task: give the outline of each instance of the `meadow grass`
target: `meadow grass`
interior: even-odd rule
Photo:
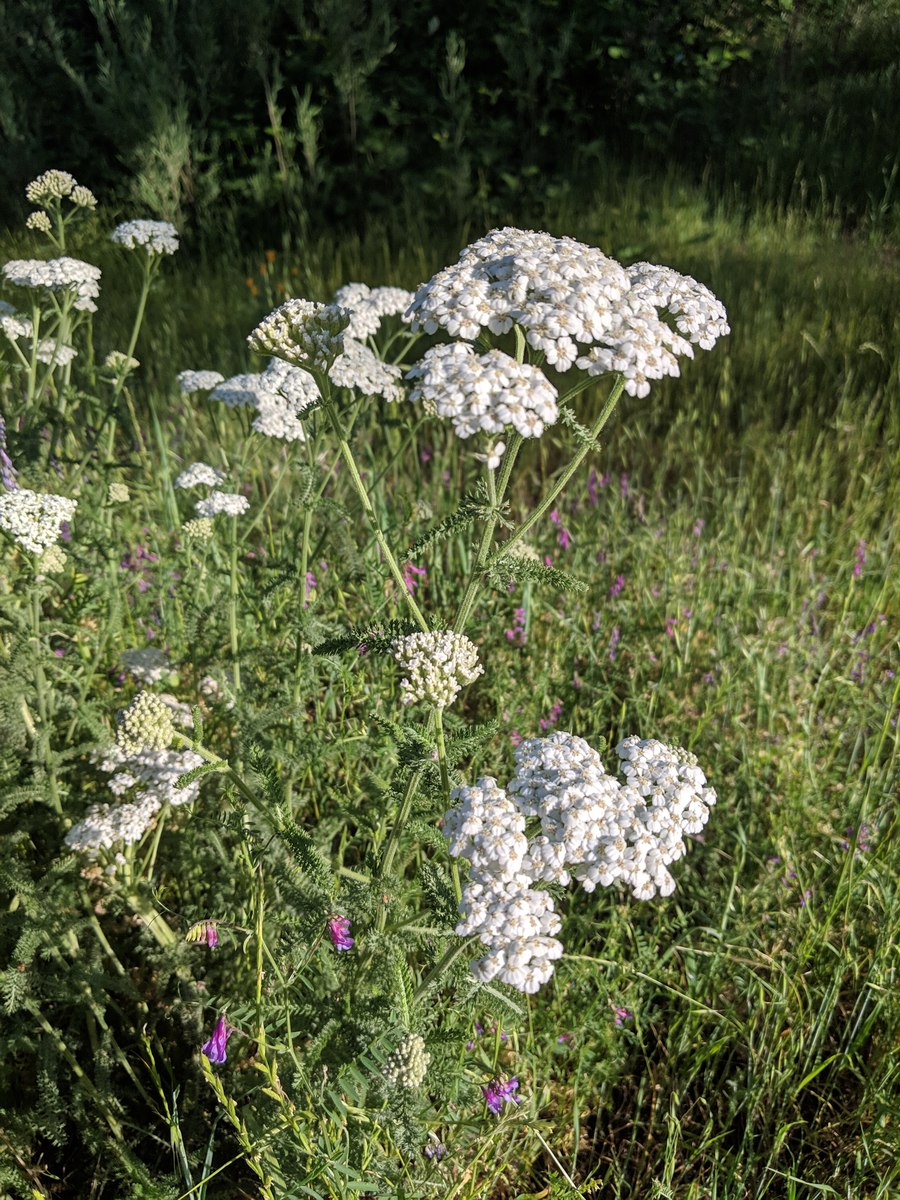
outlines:
[[[539,554],[586,583],[584,594],[560,593],[526,580],[482,592],[470,628],[486,672],[445,719],[451,740],[473,723],[497,723],[492,738],[462,750],[453,778],[505,777],[516,741],[557,727],[610,747],[631,732],[692,749],[720,798],[701,840],[675,868],[679,888],[669,899],[642,903],[613,890],[569,894],[558,971],[535,997],[467,983],[463,970],[422,1000],[409,993],[435,1057],[422,1119],[447,1152],[428,1160],[404,1142],[404,1114],[381,1126],[354,1094],[355,1078],[378,1072],[394,1039],[360,1004],[358,1058],[303,1076],[340,1017],[321,1018],[323,989],[341,1004],[369,969],[382,993],[405,988],[385,967],[402,933],[429,963],[447,939],[435,916],[415,915],[422,863],[439,853],[425,802],[412,815],[413,845],[399,874],[407,905],[380,942],[371,901],[351,889],[359,966],[336,969],[315,940],[293,887],[307,845],[282,845],[231,789],[211,779],[195,805],[170,811],[131,863],[137,897],[62,853],[59,824],[8,765],[5,877],[13,908],[2,928],[7,1012],[2,1183],[10,1196],[394,1195],[462,1198],[564,1196],[717,1200],[819,1196],[886,1198],[896,1194],[897,1002],[897,518],[900,490],[897,318],[900,279],[889,247],[861,245],[794,213],[729,213],[676,181],[635,178],[543,223],[623,258],[666,262],[705,281],[726,304],[734,333],[641,401],[624,398],[595,453],[529,540]],[[403,244],[396,233],[248,255],[198,256],[201,267],[166,262],[138,346],[131,419],[114,472],[85,474],[66,578],[42,595],[52,691],[53,751],[64,810],[74,819],[105,790],[87,755],[132,691],[119,677],[123,648],[162,644],[174,667],[167,684],[180,700],[197,703],[200,680],[229,662],[232,559],[227,534],[199,553],[179,533],[190,507],[171,481],[194,458],[229,468],[252,502],[237,531],[237,628],[243,674],[234,707],[205,705],[206,744],[272,785],[347,888],[367,877],[360,833],[384,840],[392,776],[412,748],[398,728],[398,671],[379,659],[309,651],[352,628],[405,614],[327,441],[317,445],[326,487],[307,553],[316,586],[305,609],[298,566],[313,467],[303,450],[248,435],[245,414],[177,395],[173,376],[181,368],[250,369],[243,337],[286,290],[324,300],[348,278],[416,287],[481,229]],[[470,449],[416,410],[362,405],[352,439],[380,522],[401,549],[450,512],[474,475]],[[448,621],[472,561],[472,530],[464,530],[416,554],[418,603]],[[24,576],[10,570],[2,646],[7,759],[33,756],[11,697],[26,672],[15,613]],[[510,497],[512,516],[524,519],[573,450],[559,426],[523,455]],[[247,1036],[220,1075],[198,1065],[197,1048],[224,1007],[240,1030],[265,1029],[269,1047],[305,1040],[300,1063]],[[120,264],[107,270],[96,335],[103,351],[124,346],[135,292]],[[134,915],[157,910],[178,939],[193,920],[221,920],[219,952],[157,944]],[[485,1113],[479,1086],[502,1073],[518,1076],[522,1103],[498,1118]],[[111,477],[127,481],[133,500],[112,513],[100,499]],[[51,473],[19,461],[25,485],[63,488]],[[578,402],[586,426],[605,397],[597,386]],[[272,1181],[295,1161],[305,1169],[281,1192]],[[283,1101],[288,1075],[297,1107]]]

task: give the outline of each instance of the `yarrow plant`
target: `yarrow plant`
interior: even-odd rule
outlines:
[[[349,1126],[368,1146],[358,1161],[424,1161],[437,1172],[445,1149],[435,1130],[452,1110],[461,1127],[535,1105],[512,1035],[498,1035],[493,1060],[482,1043],[467,1060],[456,1011],[495,999],[514,1015],[562,969],[568,952],[564,888],[613,888],[637,901],[664,900],[676,888],[672,869],[704,826],[717,797],[693,755],[652,738],[625,737],[616,747],[614,773],[585,738],[553,728],[573,709],[558,698],[573,667],[540,698],[534,729],[516,717],[515,767],[467,768],[503,754],[489,707],[491,677],[511,643],[525,671],[541,640],[531,587],[575,592],[579,586],[528,540],[550,533],[560,550],[577,552],[560,497],[625,394],[637,398],[729,331],[723,307],[704,286],[665,267],[626,266],[575,240],[507,227],[484,236],[415,292],[351,282],[327,303],[288,297],[248,334],[249,351],[263,360],[227,377],[212,368],[171,371],[169,389],[192,420],[201,410],[217,430],[235,427],[236,454],[226,442],[172,441],[148,399],[150,436],[135,401],[141,376],[135,352],[152,278],[179,244],[168,222],[128,220],[111,234],[143,274],[133,333],[124,349],[87,358],[109,390],[88,450],[70,460],[79,487],[101,486],[102,503],[78,521],[111,534],[147,496],[138,465],[164,494],[167,529],[133,534],[103,567],[131,572],[128,631],[96,672],[121,698],[113,746],[99,736],[83,795],[53,784],[54,844],[72,855],[91,907],[156,940],[160,992],[176,978],[193,1060],[268,1200],[295,1185],[308,1191]],[[52,558],[77,500],[26,490],[4,459],[0,527],[36,561],[31,639],[49,654],[82,654],[83,628],[42,625],[41,597],[85,587],[79,564]],[[425,496],[403,506],[379,490],[379,464],[359,445],[358,418],[379,412],[393,459],[439,480],[453,502],[454,473],[429,457],[445,436],[467,443],[458,474],[471,474],[455,507],[436,522]],[[6,263],[5,280],[81,307],[99,298],[99,270],[65,258]],[[36,367],[44,332],[56,363],[69,344],[61,310],[49,330],[39,311],[0,313],[35,401],[44,394]],[[566,457],[525,516],[518,513],[515,470],[521,449],[553,429]],[[180,836],[204,839],[197,879],[217,855],[230,854],[226,883],[161,886],[165,860]],[[307,687],[324,655],[350,657],[328,669],[354,700],[325,719]],[[33,758],[49,774],[51,709],[44,667],[34,672]],[[92,208],[66,173],[50,173],[31,188],[51,226],[56,203]],[[493,640],[479,622],[484,585],[515,595],[513,627]],[[226,1057],[233,1026],[232,1014],[265,1086],[251,1089]],[[353,602],[369,606],[364,623],[336,630],[352,591],[338,558],[354,582],[372,572]],[[457,596],[433,548],[450,539],[462,574]],[[371,770],[358,778],[343,741],[371,745]],[[603,380],[607,386],[596,416],[579,413],[578,396]],[[336,761],[331,795],[316,792],[316,756]],[[371,727],[349,734],[364,697],[377,708]],[[441,422],[427,453],[413,443],[417,429]],[[171,1130],[178,1124],[166,1083],[160,1084]],[[179,1158],[192,1194],[191,1153]]]

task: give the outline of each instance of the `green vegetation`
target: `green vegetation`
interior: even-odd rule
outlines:
[[[0,1193],[13,1197],[391,1196],[468,1198],[562,1196],[739,1200],[814,1196],[885,1200],[896,1193],[898,862],[898,511],[900,507],[899,276],[892,247],[848,239],[839,221],[767,206],[735,212],[679,178],[635,174],[603,185],[590,207],[561,205],[545,224],[627,261],[663,261],[706,282],[728,307],[733,334],[640,400],[623,397],[596,450],[528,542],[587,591],[560,591],[533,577],[483,586],[469,628],[486,672],[444,716],[451,783],[511,774],[514,742],[557,727],[610,749],[630,732],[689,747],[719,795],[703,837],[675,867],[676,894],[642,904],[619,889],[571,890],[560,903],[566,952],[552,980],[534,997],[471,979],[467,951],[430,981],[456,921],[449,860],[435,821],[444,807],[432,725],[400,705],[399,669],[370,636],[370,653],[324,652],[330,642],[408,618],[319,411],[308,443],[287,445],[249,432],[247,413],[177,392],[180,369],[258,370],[243,339],[285,293],[325,300],[350,278],[414,288],[484,230],[471,225],[439,243],[418,229],[286,243],[247,257],[222,229],[217,256],[162,261],[135,351],[142,367],[122,381],[101,378],[104,355],[128,345],[141,284],[136,262],[106,244],[103,207],[68,250],[105,268],[93,334],[96,356],[76,359],[71,390],[49,388],[21,426],[23,378],[7,348],[2,399],[9,452],[24,487],[79,496],[63,571],[35,582],[32,562],[4,536],[0,639],[0,961],[4,1010],[0,1030]],[[205,753],[228,759],[247,791],[215,761],[193,804],[166,806],[142,841],[95,864],[65,851],[64,831],[110,793],[94,756],[137,687],[122,671],[125,649],[160,647],[171,665],[156,687],[190,706]],[[379,522],[400,554],[454,512],[481,472],[472,449],[417,405],[355,402],[352,444]],[[435,619],[451,622],[481,529],[464,523],[415,554],[417,602]],[[195,494],[173,489],[174,475],[196,459],[221,467],[251,502],[247,516],[221,522],[209,544],[184,536]],[[510,520],[524,521],[578,448],[574,431],[560,422],[521,454],[510,494]],[[382,1082],[402,1039],[418,1031],[432,1058],[424,1087],[401,1096]],[[391,871],[379,878],[378,861],[413,771],[424,781]],[[515,1075],[521,1101],[496,1117],[484,1109],[482,1086]],[[198,1054],[224,1010],[235,1028],[222,1066]],[[324,931],[336,911],[352,918],[353,951],[337,953]],[[610,385],[602,379],[575,402],[582,426],[598,417]],[[3,259],[47,253],[19,234],[6,240]],[[109,483],[126,483],[131,500],[110,502]],[[203,944],[209,922],[218,922],[219,949]],[[48,465],[48,420],[60,468]]]

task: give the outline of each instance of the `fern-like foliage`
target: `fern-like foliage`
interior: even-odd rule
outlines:
[[[588,590],[588,583],[554,567],[549,567],[531,559],[518,556],[513,553],[504,553],[502,549],[489,560],[486,569],[487,576],[492,585],[498,590],[506,591],[510,578],[521,584],[527,582],[549,587],[558,592],[582,594]]]
[[[391,644],[397,638],[415,631],[417,627],[409,621],[397,619],[388,619],[376,625],[350,626],[345,633],[329,638],[314,646],[313,653],[317,655],[337,654],[352,650],[359,652],[363,646],[366,653],[383,654],[389,653]]]
[[[436,543],[444,541],[460,530],[480,519],[487,519],[493,511],[484,484],[480,482],[477,487],[462,497],[456,509],[419,537],[415,543],[406,551],[406,558],[415,559],[423,550]]]

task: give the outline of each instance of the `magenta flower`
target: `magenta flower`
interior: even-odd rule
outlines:
[[[501,1112],[503,1103],[519,1104],[522,1100],[514,1094],[519,1086],[517,1077],[513,1077],[506,1081],[493,1080],[486,1086],[481,1086],[487,1108],[493,1113],[497,1115]]]
[[[408,592],[412,595],[420,583],[427,581],[427,573],[426,568],[417,566],[411,563],[405,563],[403,570],[403,580]],[[417,580],[416,576],[425,577]]]
[[[860,540],[855,551],[855,559],[853,573],[854,577],[859,578],[862,574],[862,569],[866,562],[866,544],[864,540]]]
[[[633,1014],[626,1008],[618,1006],[614,1006],[613,1010],[614,1014],[614,1021],[615,1025],[621,1027],[625,1021],[633,1020]]]
[[[205,928],[204,937],[207,946],[212,949],[216,948],[219,943],[219,936],[217,930],[217,926],[215,922],[208,922]]]
[[[609,594],[610,598],[614,599],[618,597],[624,589],[626,581],[624,575],[619,574],[609,590]]]
[[[224,1063],[226,1059],[226,1052],[227,1042],[234,1030],[227,1023],[225,1014],[221,1014],[210,1038],[201,1048],[201,1052],[212,1063]]]
[[[327,922],[328,933],[334,947],[340,951],[352,949],[355,940],[349,936],[350,920],[344,916],[334,915]]]

